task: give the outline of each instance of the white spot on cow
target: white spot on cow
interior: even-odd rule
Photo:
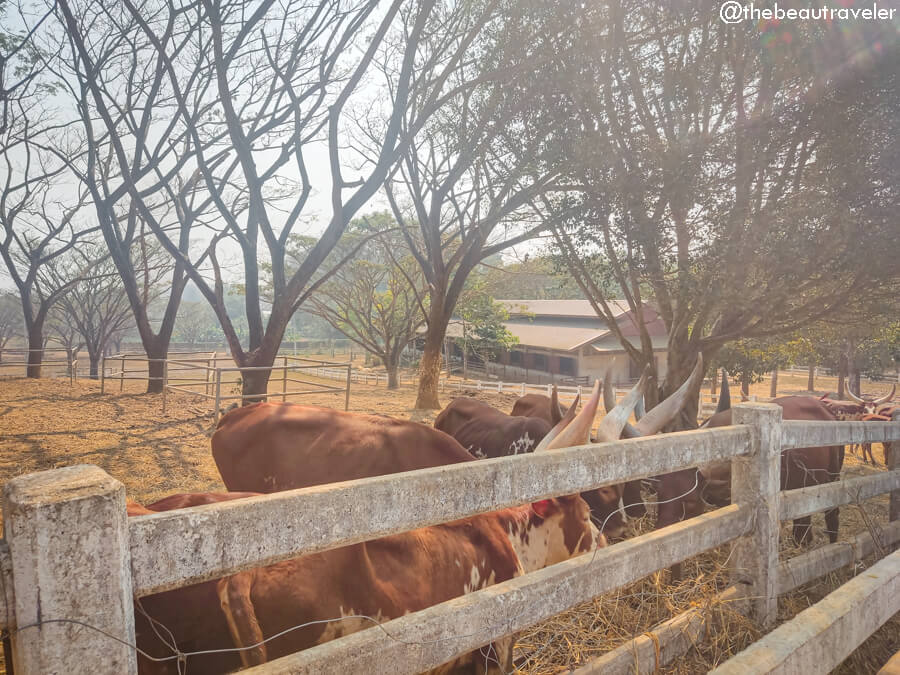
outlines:
[[[618,502],[618,511],[624,523],[628,523],[628,517],[625,508],[624,500],[623,496],[620,496]]]
[[[471,454],[477,458],[486,458],[487,456],[480,447],[475,448],[474,445],[467,448],[467,449]]]
[[[535,440],[530,437],[527,431],[526,431],[523,437],[511,443],[509,447],[509,454],[516,455],[531,452],[535,445]]]
[[[491,572],[487,579],[483,579],[478,565],[474,564],[470,570],[470,577],[469,582],[464,585],[464,593],[470,593],[495,584],[496,582],[496,575],[494,570],[491,570]]]
[[[330,622],[326,624],[325,629],[317,641],[318,645],[359,631],[377,625],[367,618],[361,618],[362,613],[351,608],[345,611],[343,606],[339,606],[339,613],[341,618]],[[371,618],[380,623],[385,622],[386,618],[380,610],[376,615]]]

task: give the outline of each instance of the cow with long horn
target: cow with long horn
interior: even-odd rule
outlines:
[[[685,382],[670,396],[648,412],[641,415],[634,425],[626,422],[622,434],[624,438],[634,438],[652,435],[660,431],[675,419],[688,401],[691,392],[695,390],[703,374],[703,360],[700,354],[694,368]],[[623,493],[624,509],[628,517],[642,517],[646,511],[640,492],[640,481],[630,481],[624,485]],[[604,405],[608,411],[615,406],[615,394],[612,384],[611,365],[604,378]]]
[[[510,414],[514,416],[538,418],[543,420],[553,426],[559,423],[565,413],[558,400],[558,391],[556,385],[553,385],[550,397],[542,394],[527,394],[516,400]]]

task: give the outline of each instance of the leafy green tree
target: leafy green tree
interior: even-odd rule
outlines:
[[[468,357],[471,353],[483,363],[494,360],[500,352],[507,350],[518,343],[518,338],[506,329],[503,322],[509,319],[509,313],[504,306],[494,301],[487,291],[489,284],[482,275],[471,277],[457,307],[456,315],[461,323],[463,336],[454,338],[455,343],[459,345],[462,351],[464,376],[467,376]]]
[[[346,235],[334,252],[339,256],[349,251],[353,258],[344,264],[309,298],[308,311],[323,318],[348,338],[382,362],[388,374],[388,389],[399,387],[398,375],[402,351],[415,339],[418,329],[424,324],[427,301],[426,285],[420,269],[410,252],[391,215],[387,212],[374,214],[352,221]]]
[[[724,368],[731,374],[739,377],[741,384],[741,392],[744,397],[749,396],[749,384],[762,381],[763,376],[794,363],[803,350],[804,342],[800,337],[786,340],[768,339],[746,339],[728,343],[718,351],[713,368]]]

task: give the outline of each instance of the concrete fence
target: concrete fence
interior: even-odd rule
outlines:
[[[11,630],[16,673],[135,673],[133,597],[139,597],[294,557],[506,507],[724,460],[731,460],[733,505],[432,607],[249,670],[256,673],[420,672],[532,625],[590,599],[733,540],[730,562],[733,590],[759,624],[768,627],[775,623],[777,596],[796,579],[821,574],[848,559],[830,552],[824,561],[818,550],[778,563],[778,521],[826,503],[848,503],[856,489],[863,495],[892,490],[892,516],[900,499],[899,453],[893,453],[890,472],[855,480],[852,490],[835,490],[832,484],[783,494],[779,490],[780,450],[807,445],[900,440],[900,422],[781,423],[781,408],[767,404],[735,405],[735,425],[419,470],[126,519],[124,487],[96,466],[75,466],[14,478],[4,488],[3,508],[6,538],[0,545],[0,621]],[[892,525],[889,535],[900,539]]]

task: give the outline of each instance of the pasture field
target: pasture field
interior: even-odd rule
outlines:
[[[144,384],[127,381],[121,394],[116,383],[101,395],[99,381],[79,380],[73,387],[65,380],[0,379],[0,483],[20,474],[80,463],[96,464],[126,485],[130,498],[146,503],[176,492],[224,490],[208,448],[213,423],[210,401],[170,391],[166,415],[161,414],[161,395],[143,395]],[[692,607],[702,608],[708,620],[720,627],[715,636],[660,673],[701,673],[724,661],[758,637],[752,624],[726,606],[709,603],[714,594],[728,585],[724,572],[728,546],[685,562],[685,581],[673,585],[664,572],[585,604],[536,627],[519,637],[518,654],[527,660],[519,672],[545,675],[564,672],[648,630],[658,623]],[[394,393],[374,385],[353,385],[349,410],[382,414],[432,423],[435,414],[413,410],[414,388],[404,387]],[[900,646],[900,618],[896,616],[868,640],[835,672],[844,673],[875,673]],[[883,496],[841,509],[840,541],[845,541],[858,532],[876,528],[887,522],[887,496]],[[852,576],[854,571],[847,569],[809,584],[779,599],[779,621],[786,620],[815,602]],[[806,376],[781,374],[779,394],[804,393]],[[303,402],[343,409],[343,394],[318,394],[305,397]],[[883,469],[867,466],[848,451],[843,475],[861,475]],[[504,410],[510,410],[515,395],[468,392]],[[651,504],[649,517],[628,523],[633,534],[650,530],[653,522],[652,493],[644,496]],[[828,543],[820,514],[813,519],[814,547]],[[782,528],[782,558],[795,554],[786,523]],[[863,386],[866,393],[886,392],[889,387],[878,383]],[[755,384],[752,393],[768,396],[768,383]],[[833,385],[824,377],[816,380],[819,388]],[[876,444],[875,457],[882,462],[882,448]]]

